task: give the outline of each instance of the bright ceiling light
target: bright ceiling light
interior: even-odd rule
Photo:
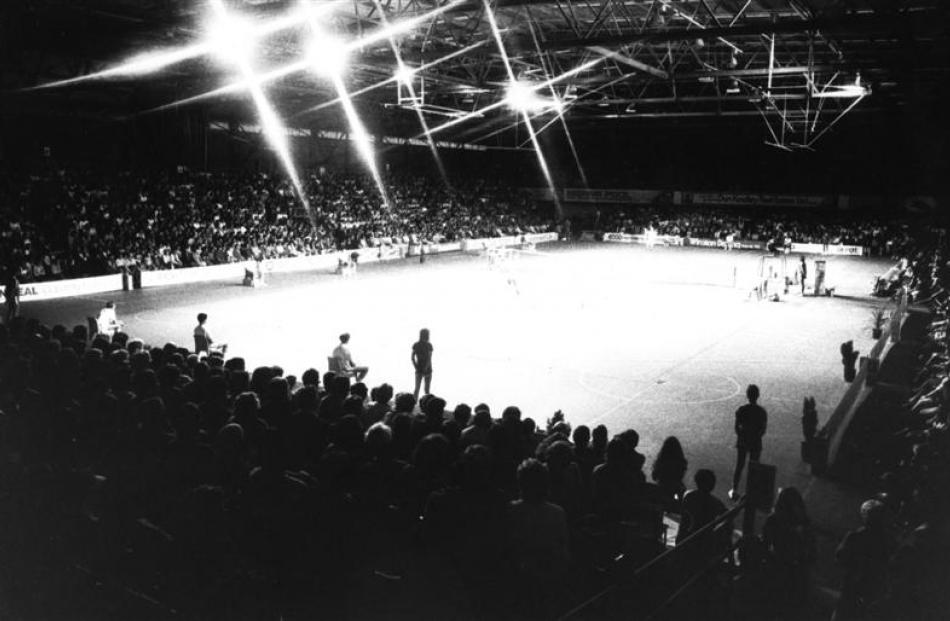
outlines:
[[[849,84],[842,86],[833,86],[826,90],[811,94],[814,98],[858,98],[866,96],[870,94],[870,90],[862,85]]]
[[[253,54],[257,33],[248,20],[229,14],[216,14],[209,24],[207,31],[207,40],[211,47],[212,52],[223,62],[238,65],[248,62]]]
[[[348,60],[348,48],[339,38],[327,33],[316,33],[310,42],[307,52],[307,61],[312,71],[323,77],[334,78],[344,73]]]
[[[415,73],[414,69],[403,64],[401,65],[394,74],[394,77],[400,84],[408,86],[412,85],[413,80]]]
[[[506,105],[513,110],[519,112],[540,112],[546,109],[557,109],[559,102],[542,98],[537,95],[535,87],[525,83],[516,81],[511,83],[508,87],[505,99]]]

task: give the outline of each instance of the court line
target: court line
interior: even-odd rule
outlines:
[[[691,400],[679,401],[671,399],[650,399],[640,400],[640,403],[647,404],[668,404],[701,405],[728,401],[742,394],[741,384],[733,377],[728,375],[709,374],[707,375],[721,377],[735,385],[732,392],[726,396],[708,399]],[[586,383],[583,378],[577,381],[581,388],[589,392],[621,401],[629,401],[646,391],[646,388],[640,392],[636,393],[634,397],[627,397],[593,387]],[[647,388],[666,384],[659,384],[655,382],[651,382]],[[699,384],[692,385],[690,384],[682,383],[681,385],[689,387],[698,386],[702,386]],[[631,380],[636,382],[645,380]]]

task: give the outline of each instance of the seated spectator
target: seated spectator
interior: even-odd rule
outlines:
[[[713,521],[727,511],[724,503],[712,494],[716,484],[716,476],[712,470],[700,469],[694,474],[694,481],[696,488],[687,492],[683,497],[681,519],[676,542],[678,546],[694,533]],[[710,543],[711,548],[718,549],[717,543]],[[710,537],[711,542],[714,537]]]
[[[362,382],[369,370],[367,366],[360,366],[355,363],[349,348],[350,333],[342,333],[339,338],[340,342],[333,350],[332,355],[341,371],[347,374],[352,374],[355,378],[357,382]]]
[[[125,324],[117,319],[114,301],[108,301],[105,305],[99,312],[96,321],[100,333],[111,336],[120,330]]]

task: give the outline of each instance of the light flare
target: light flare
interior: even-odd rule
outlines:
[[[604,61],[604,57],[599,57],[586,62],[563,73],[546,80],[530,85],[531,90],[537,90],[545,88],[583,72],[587,71]],[[503,99],[473,111],[463,116],[456,118],[430,129],[430,133],[435,134],[472,119],[484,116],[484,113],[506,106],[507,104]]]
[[[239,53],[229,57],[229,62],[235,65],[248,89],[258,113],[264,135],[276,153],[298,196],[312,220],[312,215],[309,203],[290,151],[286,131],[271,103],[267,98],[262,86],[257,78],[249,55]],[[222,0],[210,0],[218,25],[239,24],[229,13]],[[221,34],[222,41],[233,41],[231,36]]]
[[[483,0],[486,16],[490,26],[503,62],[509,77],[510,84],[509,89],[514,89],[523,95],[531,93],[535,90],[525,86],[518,87],[519,84],[516,79],[493,11],[489,0]],[[534,130],[532,122],[527,110],[523,108],[520,112],[532,142],[538,163],[546,180],[555,204],[556,212],[560,216],[562,210],[556,187]]]
[[[351,47],[341,42],[331,33],[324,30],[315,18],[308,21],[310,27],[313,49],[324,49],[324,54],[310,55],[310,59],[315,63],[312,67],[313,72],[328,78],[332,81],[345,113],[357,151],[373,178],[382,201],[387,209],[391,206],[386,188],[378,167],[371,139],[354,106],[343,79],[344,67],[341,61],[346,59],[344,51]]]

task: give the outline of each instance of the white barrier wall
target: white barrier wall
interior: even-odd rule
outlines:
[[[360,263],[370,263],[400,259],[409,256],[419,256],[421,247],[426,254],[435,254],[513,245],[525,242],[538,243],[557,241],[557,233],[551,232],[494,238],[467,240],[437,244],[384,246],[380,248],[357,248]],[[119,273],[97,277],[21,284],[20,293],[22,301],[50,299],[122,290],[122,277]],[[245,268],[255,270],[254,262],[249,261],[228,264],[168,270],[146,271],[141,272],[142,288],[177,284],[184,284],[229,279],[242,280]],[[263,261],[262,266],[264,273],[281,273],[335,269],[340,258],[348,260],[354,249],[329,254],[273,259]]]
[[[865,252],[862,246],[820,244],[806,243],[793,243],[791,247],[791,253],[839,256],[863,256]],[[604,234],[603,241],[613,243],[647,244],[647,236],[640,234],[630,234],[613,232]],[[689,237],[687,245],[701,247],[721,247],[724,243],[716,239],[697,238]],[[766,244],[758,241],[735,240],[734,247],[741,250],[766,250]],[[655,243],[667,245],[684,245],[683,239],[676,236],[658,235],[655,239]]]
[[[818,254],[836,256],[863,256],[865,253],[863,246],[842,245],[840,244],[836,245],[809,243],[792,243],[792,253],[811,254]]]
[[[27,283],[20,286],[20,301],[42,300],[121,290],[122,284],[120,273],[110,275],[86,278],[31,283]]]

